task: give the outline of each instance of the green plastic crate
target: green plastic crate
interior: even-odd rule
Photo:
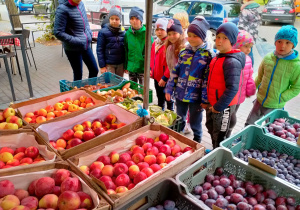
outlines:
[[[177,183],[181,185],[181,189],[186,192],[186,194],[202,205],[204,205],[208,208],[203,202],[195,197],[191,193],[194,187],[205,182],[205,176],[208,174],[214,174],[216,167],[223,167],[224,173],[228,176],[231,174],[235,175],[239,180],[246,181],[250,181],[256,184],[260,184],[266,189],[272,189],[276,192],[278,196],[290,197],[294,197],[298,206],[300,203],[300,192],[297,190],[279,181],[279,178],[275,177],[256,168],[245,164],[244,162],[234,157],[232,153],[228,149],[222,148],[217,148],[202,158],[180,173],[176,177]]]
[[[171,179],[166,179],[155,185],[153,187],[141,194],[140,194],[129,201],[124,205],[117,208],[116,209],[118,210],[131,209],[146,210],[151,207],[154,206],[159,205],[163,205],[164,200],[172,200],[175,202],[177,209],[186,210],[191,209],[189,210],[203,209],[194,200],[190,198],[186,195],[180,192],[179,186],[176,184],[175,180]],[[139,202],[140,200],[145,201],[140,203]]]
[[[293,145],[289,142],[285,140],[280,138],[276,138],[272,135],[266,135],[258,126],[250,125],[238,133],[221,142],[220,146],[231,150],[236,157],[241,150],[250,149],[256,149],[262,151],[267,150],[265,151],[270,151],[273,149],[280,153],[286,154],[290,156],[295,156],[293,157],[300,160],[300,147],[295,144]],[[296,188],[300,191],[300,187],[299,187],[282,179],[279,179],[283,182]]]
[[[174,120],[173,125],[167,127],[177,132],[180,132],[180,128],[182,123],[181,120],[182,119],[178,114],[176,120]]]
[[[83,80],[74,81],[72,82],[65,80],[61,80],[59,81],[60,87],[60,91],[63,92],[71,90],[76,86],[78,88],[84,87],[86,85],[97,85],[98,83],[110,85],[110,87],[109,88],[99,89],[102,90],[108,90],[113,87],[115,86],[119,86],[125,80],[124,78],[110,72],[106,72],[97,77],[91,78]]]
[[[100,93],[102,91],[115,90],[122,89],[122,88],[125,84],[130,83],[130,88],[134,90],[137,90],[138,92],[138,94],[142,94],[143,96],[144,86],[132,81],[124,79],[124,80],[120,85],[104,89],[100,89]],[[152,103],[153,99],[153,92],[150,88],[149,90],[149,103]],[[96,92],[95,90],[94,92]]]

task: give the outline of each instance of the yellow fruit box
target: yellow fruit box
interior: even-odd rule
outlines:
[[[174,131],[158,124],[152,124],[140,128],[134,131],[105,143],[106,144],[100,144],[86,151],[78,151],[78,154],[67,160],[73,170],[85,177],[86,180],[89,180],[90,184],[94,186],[94,189],[98,192],[111,204],[113,208],[118,208],[141,193],[145,191],[158,182],[163,179],[173,177],[197,160],[204,156],[204,148],[201,144],[189,139]],[[153,138],[157,137],[162,133],[169,135],[169,138],[175,140],[176,144],[182,148],[189,147],[193,149],[184,153],[144,180],[136,184],[135,187],[122,193],[112,194],[108,195],[107,190],[103,182],[99,181],[96,177],[91,177],[79,169],[82,166],[89,166],[99,158],[97,157],[104,155],[108,156],[113,151],[121,154],[130,150],[135,143],[136,138],[142,135],[146,136],[148,138]]]
[[[82,191],[90,195],[92,199],[94,205],[93,210],[110,210],[111,208],[107,201],[92,188],[89,183],[85,181],[83,177],[74,173],[66,162],[61,161],[61,162],[50,163],[43,165],[33,165],[25,169],[20,169],[8,172],[6,170],[5,172],[0,170],[0,181],[7,180],[11,181],[14,185],[15,189],[19,189],[28,190],[29,185],[34,181],[40,178],[45,177],[52,177],[53,173],[60,169],[65,169],[69,170],[72,177],[77,177],[81,183]]]

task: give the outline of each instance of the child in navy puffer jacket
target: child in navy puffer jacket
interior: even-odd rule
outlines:
[[[122,77],[124,73],[124,69],[123,64],[125,60],[125,54],[124,41],[125,31],[123,31],[120,24],[122,16],[121,17],[121,12],[114,8],[110,10],[108,17],[109,19],[109,23],[105,24],[103,28],[99,31],[98,35],[97,46],[97,52],[98,62],[101,69],[101,73],[107,72],[107,71],[118,75]]]
[[[203,104],[208,104],[206,88],[208,72],[208,68],[212,58],[213,51],[207,48],[206,41],[205,43],[206,33],[210,26],[208,22],[204,19],[196,17],[188,28],[188,39],[189,45],[179,53],[178,63],[172,71],[165,90],[166,96],[166,100],[169,101],[174,90],[176,100],[177,114],[182,117],[181,132],[184,129],[188,108],[190,113],[190,124],[194,134],[194,140],[200,142],[202,137],[202,126],[201,124],[202,120]]]

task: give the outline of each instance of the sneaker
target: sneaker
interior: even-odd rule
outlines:
[[[190,127],[190,123],[186,123],[186,125],[183,130],[184,135],[185,134],[188,134],[192,132],[191,128]]]

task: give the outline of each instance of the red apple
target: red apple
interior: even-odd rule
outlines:
[[[36,158],[39,154],[39,152],[38,148],[34,147],[35,146],[32,146],[28,147],[25,151],[25,155],[28,157],[32,158],[32,159]]]

